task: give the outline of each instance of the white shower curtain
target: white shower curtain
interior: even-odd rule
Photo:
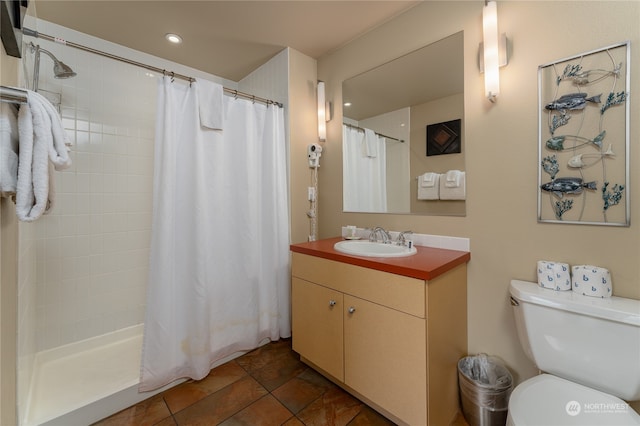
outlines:
[[[152,237],[140,391],[153,390],[180,378],[203,379],[209,372],[213,363],[237,351],[253,349],[263,340],[290,336],[289,258],[289,228],[286,171],[286,155],[283,112],[281,108],[225,96],[223,100],[224,115],[223,130],[210,130],[200,126],[196,83],[185,85],[163,77],[159,84],[156,132]]]
[[[374,157],[368,156],[365,144],[365,135],[363,131],[343,124],[343,211],[362,212],[387,212],[386,161],[386,147],[385,138],[376,135],[377,152]]]

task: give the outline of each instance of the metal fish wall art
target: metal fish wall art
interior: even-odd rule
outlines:
[[[557,78],[557,84],[564,80],[570,79],[575,86],[584,86],[597,83],[609,77],[615,77],[619,78],[621,74],[622,63],[620,63],[616,66],[614,66],[613,70],[598,69],[594,69],[583,71],[581,65],[574,65],[568,64],[565,68],[562,75]]]
[[[563,151],[565,148],[564,143],[567,139],[571,139],[580,141],[584,141],[583,143],[570,148],[574,149],[582,146],[591,144],[596,145],[598,149],[602,149],[602,141],[606,135],[606,131],[604,130],[595,137],[591,139],[576,135],[569,135],[555,136],[547,140],[546,145],[548,149],[558,151]]]
[[[590,97],[585,93],[571,93],[562,96],[546,105],[544,109],[551,110],[580,110],[585,108],[588,102],[599,104],[601,101],[601,94]]]
[[[566,223],[581,223],[629,226],[629,209],[627,197],[629,142],[629,128],[630,50],[628,41],[541,65],[538,69],[539,152],[538,163],[538,218],[541,222],[557,220]]]
[[[615,154],[612,149],[612,145],[609,145],[608,149],[603,153],[579,154],[571,157],[567,163],[568,167],[575,168],[586,168],[598,163],[607,157],[614,157]],[[597,158],[596,160],[586,164],[583,160],[585,158]]]
[[[584,188],[592,190],[597,190],[597,181],[587,182],[583,182],[583,178],[571,177],[561,177],[541,185],[542,190],[552,193],[561,199],[566,194],[581,194]]]

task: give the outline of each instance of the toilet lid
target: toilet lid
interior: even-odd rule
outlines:
[[[619,398],[548,374],[542,374],[526,381],[517,386],[513,391],[509,401],[509,415],[516,426],[563,425],[573,425],[580,426],[597,425],[620,426],[640,425],[640,416],[629,405]]]

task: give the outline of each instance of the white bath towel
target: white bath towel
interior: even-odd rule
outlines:
[[[7,103],[0,103],[0,194],[11,194],[16,192],[17,180],[18,158],[18,137],[17,116],[16,109],[11,105]]]
[[[466,181],[465,172],[457,171],[459,173],[451,173],[449,172],[440,176],[440,200],[466,200]]]
[[[200,122],[200,126],[215,130],[222,130],[223,126],[223,101],[224,89],[222,85],[203,79],[196,79],[196,85]]]
[[[49,160],[53,163],[55,170],[64,170],[71,166],[71,161],[69,155],[69,150],[70,142],[67,134],[64,130],[60,115],[55,107],[48,99],[36,92],[29,92],[29,96],[40,103],[49,118],[50,126],[50,130],[52,137],[52,143],[48,145]]]
[[[365,143],[365,155],[368,157],[375,158],[378,154],[378,137],[374,131],[370,129],[365,129],[364,131],[365,135],[364,141]]]
[[[428,172],[418,177],[418,187],[417,196],[418,200],[435,200],[439,199],[439,186],[440,176],[438,173]]]
[[[52,165],[58,170],[65,169],[71,165],[66,144],[68,140],[62,126],[60,117],[51,103],[40,95],[32,91],[27,91],[28,99],[26,104],[21,105],[18,117],[19,141],[18,175],[16,193],[16,212],[19,219],[23,221],[33,221],[49,211],[53,206],[54,198]]]

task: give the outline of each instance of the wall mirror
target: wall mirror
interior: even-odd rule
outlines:
[[[442,199],[422,196],[419,177],[429,173],[439,174],[441,178],[450,170],[465,170],[464,119],[463,32],[459,32],[348,79],[342,83],[343,105],[343,211],[348,212],[388,213],[463,216],[466,211],[464,199]],[[457,121],[459,128],[457,138],[458,149],[444,149],[436,155],[427,151],[427,126]],[[453,133],[447,131],[445,138],[448,147]]]

